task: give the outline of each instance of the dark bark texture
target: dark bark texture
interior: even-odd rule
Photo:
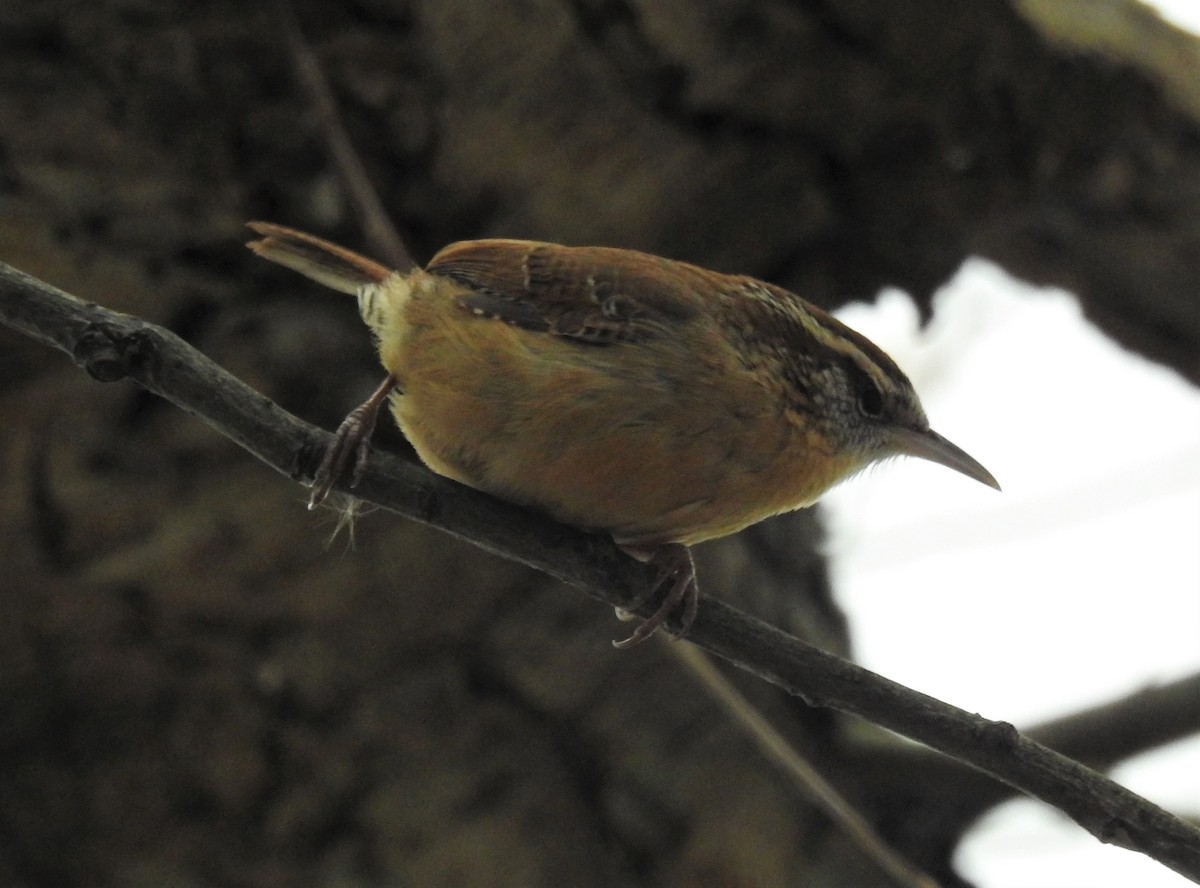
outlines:
[[[755,750],[662,650],[611,651],[612,615],[540,575],[388,515],[366,516],[331,545],[336,513],[307,513],[301,491],[195,421],[128,383],[93,384],[53,351],[0,329],[0,751],[0,883],[16,886],[735,885],[871,886],[888,884]],[[923,306],[968,254],[983,254],[1028,279],[1075,288],[1089,317],[1116,340],[1200,382],[1200,154],[1195,41],[1139,14],[1099,42],[1032,2],[812,0],[366,0],[298,3],[295,14],[332,82],[349,134],[417,259],[458,238],[506,236],[628,246],[770,279],[829,306],[899,285]],[[241,248],[247,218],[281,221],[370,252],[295,76],[282,9],[267,3],[47,2],[0,5],[0,259],[85,298],[165,324],[286,408],[331,428],[382,376],[351,301],[282,275]],[[950,856],[965,827],[1009,793],[1003,786],[749,681],[743,686],[907,856],[953,886]],[[848,650],[847,630],[828,589],[815,515],[800,512],[700,551],[702,584],[766,619],[837,653]],[[1165,738],[1128,732],[1140,709],[1118,706],[1052,727],[1055,745],[1102,765]],[[381,428],[378,445],[402,450],[399,433]]]

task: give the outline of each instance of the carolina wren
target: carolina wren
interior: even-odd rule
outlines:
[[[581,528],[608,533],[626,552],[659,565],[664,602],[620,647],[646,639],[676,609],[685,633],[696,613],[698,592],[689,545],[728,535],[775,514],[811,505],[832,486],[877,460],[904,454],[933,460],[999,490],[994,477],[967,453],[932,431],[911,382],[882,350],[817,307],[788,291],[749,277],[724,274],[630,250],[509,240],[465,241],[443,248],[425,268],[399,272],[306,233],[253,221],[255,253],[357,298],[360,313],[374,334],[387,377],[371,399],[349,415],[315,477],[310,507],[321,501],[353,458],[360,473],[376,414],[385,401],[422,460],[432,471]]]

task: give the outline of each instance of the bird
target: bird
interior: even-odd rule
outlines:
[[[771,516],[811,505],[833,486],[879,460],[905,455],[931,460],[998,490],[997,480],[977,460],[933,430],[911,382],[884,350],[815,305],[777,285],[628,249],[505,239],[466,240],[448,245],[422,267],[396,270],[306,232],[267,222],[250,222],[255,254],[355,298],[387,374],[375,393],[344,420],[314,476],[310,509],[350,470],[352,486],[365,468],[377,415],[385,404],[425,465],[433,472],[590,532],[608,534],[625,553],[656,565],[658,580],[643,597],[662,595],[660,604],[617,648],[645,641],[674,614],[677,638],[687,634],[698,610],[699,590],[690,546],[734,533]]]

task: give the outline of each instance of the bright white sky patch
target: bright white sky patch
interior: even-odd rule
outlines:
[[[840,602],[850,614],[856,657],[868,667],[973,712],[1027,726],[1129,693],[1144,685],[1200,671],[1200,392],[1170,371],[1122,350],[1085,321],[1070,294],[1025,286],[989,262],[970,260],[937,299],[934,322],[921,333],[910,301],[899,292],[884,293],[876,306],[849,306],[838,315],[888,350],[915,383],[934,428],[980,460],[1005,488],[999,494],[945,468],[916,460],[895,461],[846,483],[826,497],[833,578]],[[985,888],[1127,888],[1172,888],[1190,883],[1145,857],[1102,846],[1062,818],[1028,801],[996,810],[962,847],[963,874]],[[1141,757],[1120,770],[1117,777],[1154,800],[1186,814],[1200,814],[1200,741]]]
[[[890,351],[920,390],[933,427],[987,465],[1005,489],[1000,495],[938,466],[911,461],[889,464],[850,482],[827,497],[835,588],[850,615],[858,659],[884,674],[972,711],[1025,726],[1133,691],[1144,685],[1200,670],[1200,392],[1171,372],[1123,351],[1085,322],[1069,294],[1026,287],[987,262],[972,260],[940,296],[934,324],[919,334],[913,307],[903,294],[885,293],[874,307],[850,307],[839,315]],[[1140,855],[1105,846],[1047,807],[1024,799],[999,807],[979,824],[959,851],[963,876],[985,888],[1184,888],[1192,883]],[[1185,815],[1200,816],[1200,739],[1194,738],[1138,757],[1115,770],[1116,779],[1156,802]],[[1177,26],[1200,34],[1200,0],[1144,0]]]
[[[1181,28],[1187,29],[1200,34],[1200,0],[1142,0],[1144,4],[1157,10],[1161,16]]]

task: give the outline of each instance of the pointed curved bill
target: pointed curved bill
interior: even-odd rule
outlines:
[[[963,450],[945,438],[931,430],[921,431],[903,428],[890,430],[890,436],[894,445],[899,453],[929,460],[950,468],[997,490],[1001,489],[999,484],[989,471]]]

